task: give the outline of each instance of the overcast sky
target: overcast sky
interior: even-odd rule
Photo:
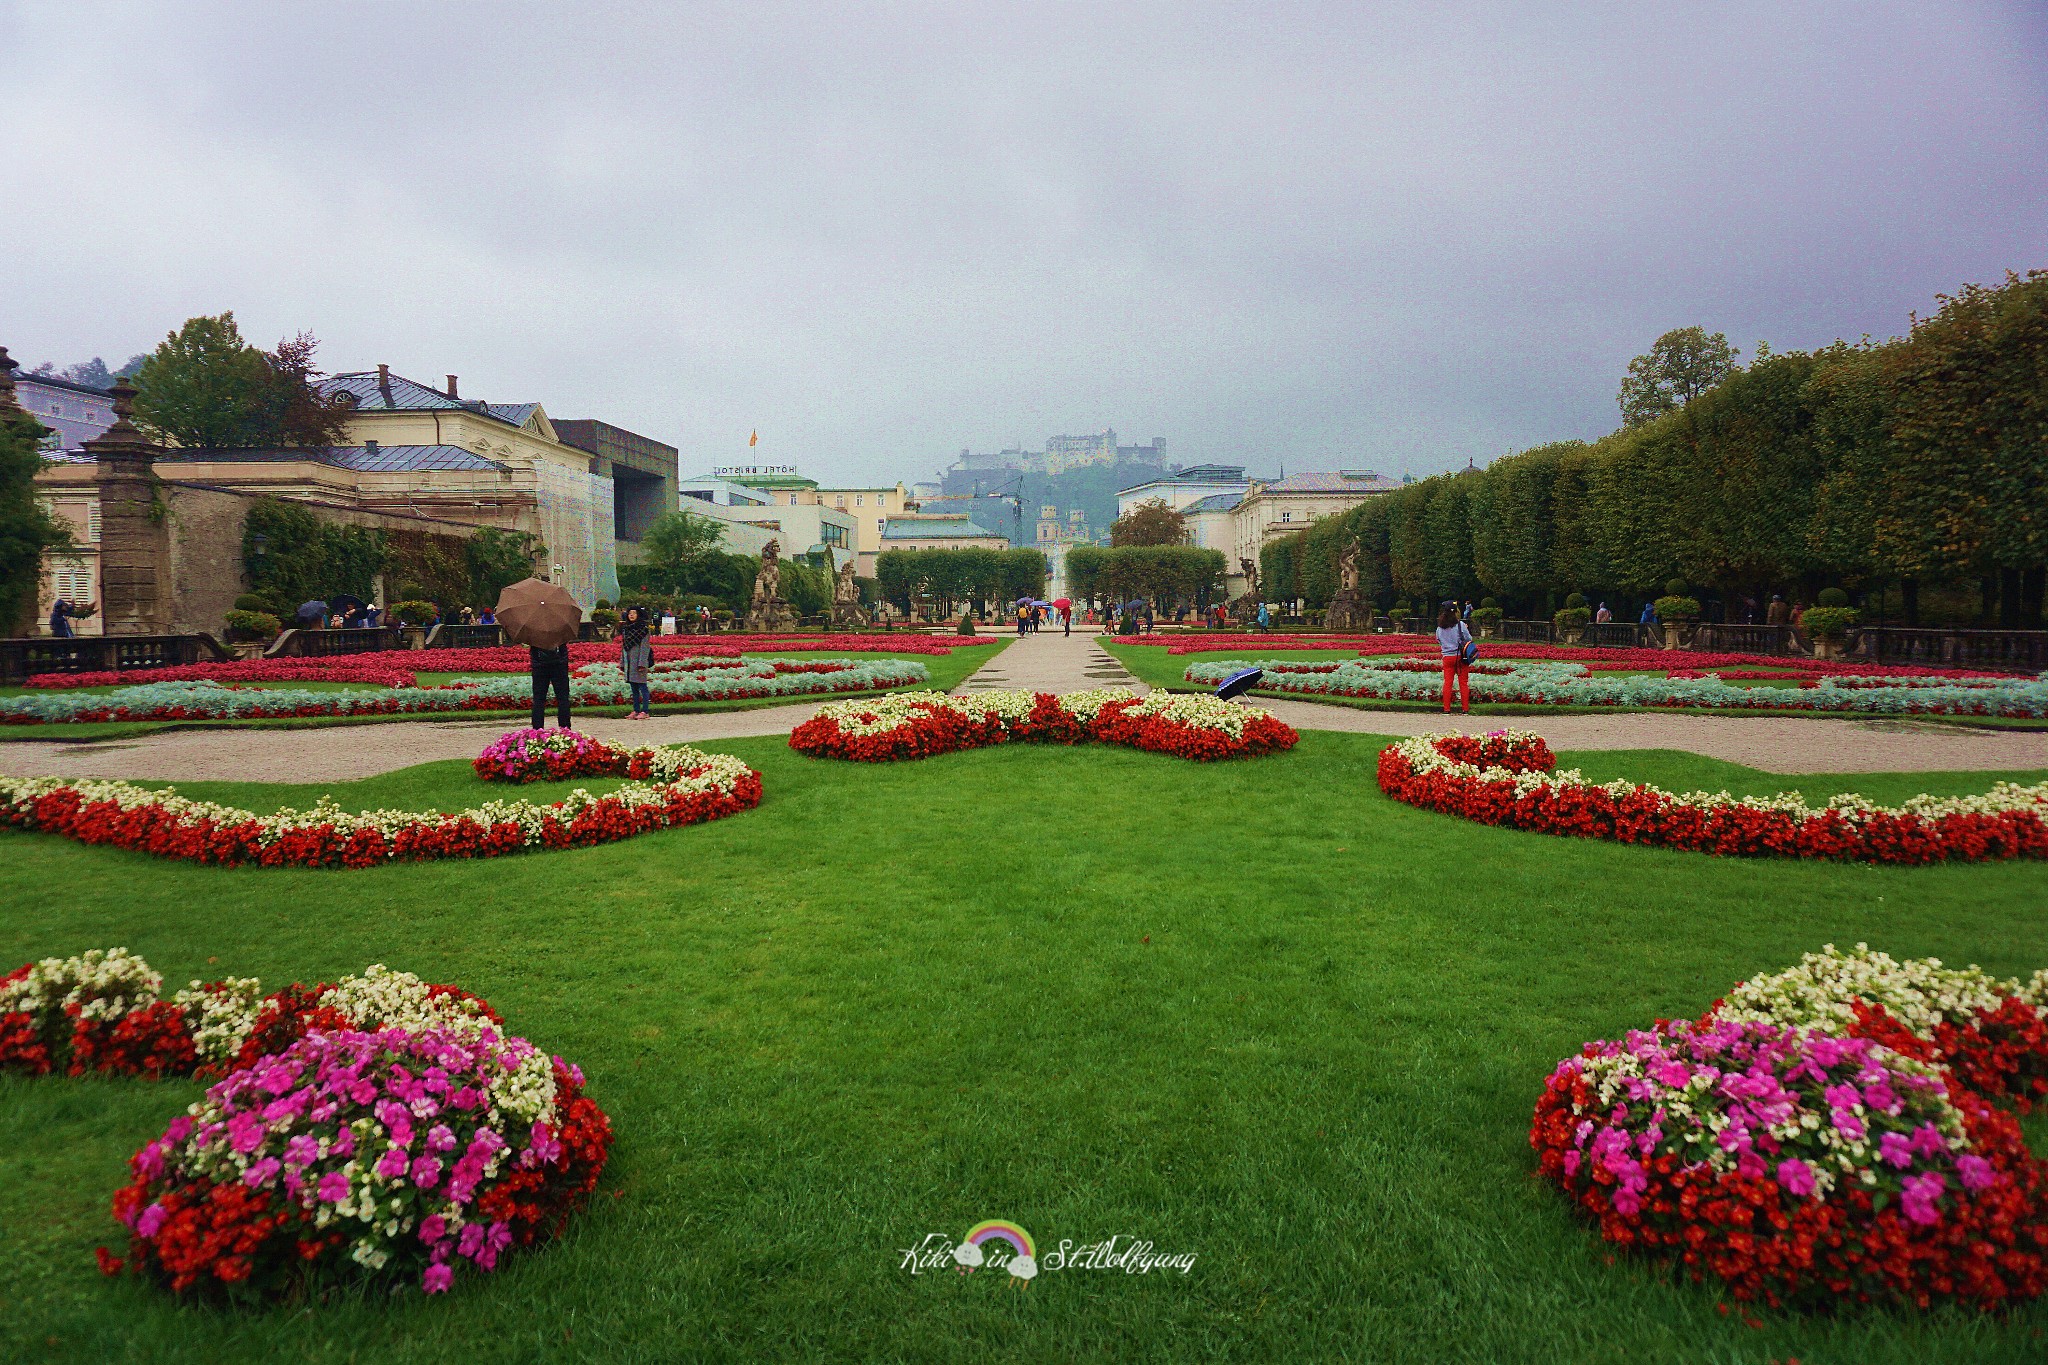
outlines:
[[[27,364],[146,351],[188,315],[232,309],[258,345],[310,328],[330,370],[391,366],[427,383],[459,373],[464,397],[543,402],[552,416],[601,418],[680,445],[685,472],[755,454],[831,481],[925,478],[957,453],[1115,427],[1124,442],[1166,437],[1171,458],[1426,473],[1612,427],[1623,367],[1665,329],[1694,324],[1783,348],[1899,331],[1941,291],[2048,263],[2048,5],[2033,3],[1498,4],[866,4],[158,3],[0,2],[0,342]]]

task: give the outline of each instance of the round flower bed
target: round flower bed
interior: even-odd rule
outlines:
[[[1739,799],[1725,792],[1675,794],[1646,783],[1591,783],[1575,770],[1555,771],[1555,759],[1540,737],[1526,732],[1500,731],[1482,738],[1451,734],[1428,734],[1389,745],[1379,756],[1378,781],[1381,790],[1398,801],[1476,821],[1548,833],[1738,856],[1783,856],[1894,863],[1918,863],[2048,857],[2048,783],[2027,786],[1999,781],[1986,795],[1954,798],[1916,797],[1893,809],[1851,795],[1836,796],[1823,807],[1809,807],[1797,793]]]
[[[639,778],[602,797],[579,788],[557,803],[499,800],[455,813],[397,811],[347,812],[324,798],[307,812],[286,809],[269,816],[117,781],[0,777],[0,826],[58,834],[83,842],[132,849],[163,857],[227,866],[367,867],[395,861],[491,857],[533,849],[584,846],[621,840],[654,830],[698,823],[750,809],[761,800],[761,777],[737,758],[676,746],[627,751],[626,775]]]
[[[131,1235],[126,1258],[99,1249],[100,1267],[111,1274],[128,1267],[178,1292],[270,1296],[341,1278],[417,1283],[429,1293],[448,1289],[458,1268],[489,1272],[506,1250],[551,1237],[594,1188],[610,1152],[610,1120],[584,1093],[581,1071],[504,1032],[498,1012],[471,993],[377,965],[338,982],[291,986],[266,996],[254,978],[198,982],[165,1001],[161,975],[120,948],[24,965],[0,981],[0,1071],[220,1077],[203,1098],[131,1159],[132,1182],[115,1195],[112,1211]]]
[[[1693,1278],[1719,1277],[1738,1299],[1822,1309],[1853,1301],[1889,1300],[1924,1307],[1950,1300],[1988,1310],[2037,1295],[2048,1285],[2048,1167],[2030,1155],[2013,1120],[1934,1065],[1898,1054],[1877,1042],[1773,1024],[1711,1019],[1630,1032],[1622,1042],[1594,1042],[1556,1068],[1536,1106],[1530,1137],[1541,1171],[1617,1246],[1674,1256]]]
[[[806,755],[864,761],[908,759],[1014,741],[1112,743],[1199,760],[1253,756],[1292,748],[1299,734],[1264,710],[1203,698],[1156,692],[1141,699],[1126,691],[1110,689],[1062,695],[993,691],[962,698],[933,693],[901,694],[876,700],[828,705],[792,731],[790,746]]]

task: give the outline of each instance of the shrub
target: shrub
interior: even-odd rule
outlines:
[[[225,614],[226,633],[230,641],[264,641],[274,638],[282,628],[278,616],[262,611],[237,608]]]
[[[594,604],[594,610],[601,610],[613,608],[616,604],[611,600],[607,598],[598,598]]]
[[[1850,606],[1848,594],[1840,587],[1831,587],[1820,590],[1816,600],[1818,606],[1825,608],[1842,608]]]
[[[963,610],[957,628],[957,634],[964,636],[971,636],[977,633],[971,612]]]
[[[402,600],[391,606],[389,615],[407,626],[423,626],[437,615],[435,606],[430,602],[418,600]]]
[[[616,626],[619,619],[619,613],[608,605],[602,605],[593,609],[588,618],[594,626]]]
[[[1859,619],[1859,613],[1853,608],[1830,606],[1817,606],[1804,612],[1802,624],[1806,633],[1814,638],[1831,641],[1840,640]]]
[[[1682,578],[1674,577],[1665,584],[1665,595],[1672,597],[1685,597],[1690,595],[1689,584]]]
[[[249,612],[274,612],[274,605],[265,595],[251,592],[238,596],[233,603],[233,608],[238,611]]]
[[[1583,606],[1568,606],[1555,613],[1553,620],[1558,629],[1578,629],[1590,624],[1592,613]],[[1580,597],[1577,593],[1572,597]]]
[[[1471,618],[1474,623],[1489,624],[1496,624],[1503,619],[1504,613],[1502,609],[1494,605],[1483,605],[1472,612]],[[1493,599],[1486,599],[1490,604]]]
[[[1577,592],[1572,592],[1565,598],[1565,610],[1581,610],[1587,607],[1587,600],[1584,594]]]
[[[1701,613],[1701,604],[1693,597],[1681,595],[1671,595],[1657,599],[1653,606],[1660,622],[1697,620]]]
[[[1498,609],[1499,605],[1498,601],[1494,597],[1488,596],[1482,599],[1479,605],[1481,609]]]

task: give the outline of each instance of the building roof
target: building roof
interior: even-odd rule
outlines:
[[[516,426],[524,426],[541,404],[535,403],[501,404],[487,403],[483,405],[488,414]]]
[[[1259,491],[1270,494],[1313,493],[1339,494],[1350,493],[1372,493],[1396,490],[1403,486],[1399,480],[1362,470],[1302,473],[1263,483]]]
[[[1148,488],[1181,485],[1248,485],[1250,481],[1241,471],[1231,475],[1198,471],[1225,469],[1235,467],[1206,466],[1158,477],[1118,490],[1119,497]]]
[[[886,518],[881,539],[957,539],[978,538],[1007,539],[974,523],[965,516],[943,516],[924,518]]]
[[[1211,512],[1226,512],[1236,507],[1242,499],[1242,495],[1238,493],[1225,493],[1208,496],[1178,509],[1184,514]]]
[[[1245,466],[1232,466],[1216,464],[1204,464],[1184,467],[1171,477],[1183,480],[1206,481],[1244,481],[1246,470]]]
[[[461,411],[489,417],[515,427],[524,427],[541,404],[537,403],[496,404],[453,397],[443,391],[394,373],[369,371],[330,375],[317,383],[322,394],[345,393],[351,397],[357,412],[404,411]]]
[[[309,462],[363,472],[405,472],[427,470],[504,470],[507,466],[454,445],[378,445],[374,448],[363,446],[280,448],[174,449],[157,456],[157,463],[264,463]]]
[[[51,374],[20,371],[15,374],[16,385],[29,384],[46,386],[105,399],[111,399],[111,391],[73,381]]]

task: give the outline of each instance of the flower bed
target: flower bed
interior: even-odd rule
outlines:
[[[1849,660],[1822,660],[1725,652],[1626,647],[1576,647],[1490,639],[1479,642],[1484,659],[1571,663],[1593,672],[1699,670],[1750,667],[1769,670],[1794,669],[1800,676],[1837,676],[1947,678],[1991,678],[1980,670],[1932,668],[1918,665],[1888,665]],[[1441,651],[1433,635],[1394,634],[1360,637],[1324,637],[1221,633],[1172,639],[1118,637],[1114,643],[1162,646],[1172,656],[1239,650],[1355,650],[1363,657],[1418,656],[1433,667]]]
[[[59,834],[82,842],[133,849],[157,856],[227,866],[367,867],[395,861],[499,856],[531,849],[595,845],[730,815],[759,804],[761,777],[737,758],[677,746],[633,751],[630,771],[643,777],[601,797],[580,788],[554,804],[502,799],[456,813],[396,811],[347,812],[325,799],[306,812],[287,809],[268,816],[115,781],[0,777],[0,826]]]
[[[504,1251],[554,1236],[594,1187],[610,1153],[610,1120],[583,1092],[581,1071],[504,1032],[499,1015],[477,996],[378,965],[335,983],[288,987],[265,998],[254,978],[199,983],[161,1000],[161,975],[120,948],[28,964],[0,980],[0,1071],[221,1076],[204,1098],[131,1158],[132,1181],[114,1196],[113,1213],[130,1234],[126,1258],[98,1249],[101,1268],[112,1275],[127,1267],[178,1292],[273,1298],[328,1279],[416,1282],[428,1293],[449,1289],[458,1267],[490,1272]],[[161,1067],[139,1068],[112,1042],[138,1031],[156,1038]],[[18,1045],[21,1038],[69,1039],[61,1067],[48,1048]]]
[[[530,658],[524,645],[423,650],[390,650],[338,656],[236,661],[225,660],[136,670],[36,674],[25,680],[30,688],[55,690],[174,681],[210,680],[225,683],[312,680],[410,686],[416,671],[459,672],[527,672]],[[806,636],[738,635],[649,637],[656,659],[698,657],[738,658],[745,653],[846,651],[925,656],[949,656],[953,648],[998,643],[999,639],[947,639],[914,633],[869,635],[842,633]],[[571,664],[618,661],[617,642],[571,642]]]
[[[1539,735],[1501,730],[1477,744],[1468,736],[1436,734],[1400,741],[1381,751],[1377,775],[1381,790],[1398,801],[1486,823],[1549,833],[1736,856],[1783,856],[1894,863],[1918,863],[2048,857],[2048,783],[2025,786],[2000,781],[1986,795],[1954,798],[1917,797],[1896,808],[1882,807],[1853,795],[1836,796],[1821,808],[1808,807],[1797,792],[1737,799],[1726,792],[1673,794],[1650,784],[1589,782],[1575,770],[1555,771],[1555,760]]]
[[[2048,677],[1943,679],[1881,677],[1860,673],[1818,677],[1795,689],[1738,686],[1712,673],[1693,676],[1603,678],[1590,673],[1582,662],[1555,660],[1525,661],[1491,658],[1472,669],[1471,691],[1475,702],[1538,706],[1590,706],[1757,711],[1898,713],[2035,717],[2048,716]],[[1193,663],[1184,672],[1184,681],[1209,687],[1245,667],[1263,669],[1260,691],[1420,702],[1441,700],[1441,666],[1406,659],[1333,661],[1241,660]]]
[[[172,681],[123,688],[111,693],[61,693],[0,698],[0,723],[17,724],[360,716],[524,709],[531,701],[530,679],[523,671],[517,676],[463,678],[441,687],[396,687],[380,691],[340,692],[224,686],[212,681]],[[930,680],[927,666],[915,660],[765,661],[694,656],[663,661],[649,672],[650,689],[656,701],[671,703],[803,696],[910,686]],[[580,706],[627,705],[631,696],[617,662],[599,661],[579,666],[571,683],[572,700]]]
[[[1114,689],[1065,694],[993,691],[962,698],[923,692],[829,705],[791,732],[791,747],[811,756],[867,761],[907,759],[1015,741],[1113,743],[1200,760],[1250,756],[1288,749],[1298,742],[1298,733],[1265,711],[1206,698],[1154,693],[1141,699],[1126,691]]]
[[[1617,1246],[1675,1256],[1693,1278],[1719,1277],[1738,1299],[1820,1308],[1856,1301],[1889,1300],[1925,1308],[1945,1299],[1992,1310],[2048,1289],[2048,1164],[2031,1155],[2011,1114],[2048,1090],[2048,1045],[2040,1028],[2048,971],[2023,984],[1928,959],[1900,962],[1860,944],[1847,955],[1829,945],[1791,969],[1740,984],[1696,1022],[1663,1022],[1615,1042],[1593,1042],[1555,1069],[1537,1103],[1530,1136],[1540,1169]]]

